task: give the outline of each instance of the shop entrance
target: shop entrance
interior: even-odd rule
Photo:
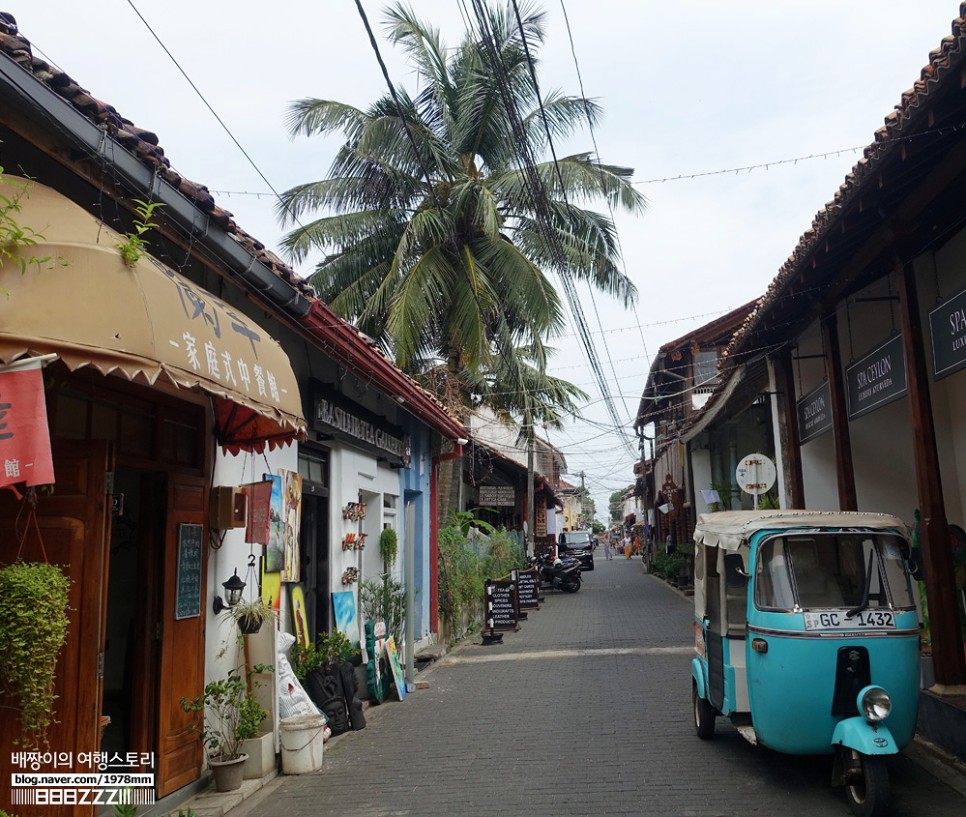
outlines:
[[[120,468],[114,474],[112,501],[110,550],[104,661],[103,714],[109,719],[103,733],[101,750],[125,755],[129,752],[146,753],[155,751],[157,740],[158,663],[161,637],[160,585],[150,578],[163,575],[162,562],[167,481],[166,474]]]

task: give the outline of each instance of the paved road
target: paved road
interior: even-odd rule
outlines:
[[[231,813],[229,817],[286,817],[416,815],[423,817],[617,815],[696,817],[748,816],[844,817],[850,813],[842,790],[829,787],[830,758],[794,758],[751,747],[721,718],[713,742],[698,741],[693,731],[688,668],[692,639],[690,602],[656,578],[642,574],[640,560],[606,562],[602,554],[577,595],[547,594],[546,603],[500,646],[467,645],[419,677],[431,686],[369,711],[367,729],[334,739],[326,748],[323,770],[317,774],[281,778]],[[895,817],[964,817],[966,799],[903,756],[891,762]]]

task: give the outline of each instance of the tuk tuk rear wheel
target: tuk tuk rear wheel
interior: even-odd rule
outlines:
[[[710,740],[714,737],[716,712],[709,702],[702,698],[698,693],[696,683],[692,682],[692,692],[695,726],[697,736],[703,740]]]
[[[850,808],[857,817],[882,817],[888,812],[889,794],[889,784],[888,771],[883,758],[859,754],[853,750],[853,758],[860,761],[861,772],[850,777],[846,782],[846,793]]]

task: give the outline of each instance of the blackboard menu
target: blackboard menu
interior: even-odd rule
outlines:
[[[517,608],[516,585],[513,581],[487,581],[485,588],[485,623],[486,629],[492,632],[497,631],[516,630],[518,621]]]
[[[512,572],[517,585],[518,595],[518,608],[522,610],[539,608],[539,582],[536,569],[529,569],[527,570],[516,570]]]
[[[201,611],[202,567],[202,543],[203,525],[182,523],[178,527],[178,552],[175,615],[177,620],[200,616]]]

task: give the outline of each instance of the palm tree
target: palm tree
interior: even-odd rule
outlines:
[[[545,120],[554,139],[568,137],[586,117],[596,124],[602,111],[594,101],[550,92],[543,101],[544,121],[512,4],[485,8],[493,62],[480,38],[468,33],[458,48],[448,52],[437,29],[419,21],[408,7],[397,3],[386,12],[389,40],[404,48],[418,75],[418,95],[398,91],[399,108],[389,94],[365,110],[331,100],[301,99],[290,108],[288,122],[292,136],[340,134],[345,138],[326,179],[298,185],[283,194],[278,210],[284,224],[296,225],[282,242],[295,262],[320,249],[324,255],[309,280],[335,311],[378,340],[404,370],[417,376],[443,363],[445,403],[458,407],[461,371],[472,379],[513,366],[518,349],[530,349],[534,360],[544,360],[543,342],[564,327],[563,307],[548,272],[584,281],[630,305],[637,297],[633,284],[620,270],[614,226],[609,217],[579,206],[595,199],[632,212],[642,212],[646,201],[630,184],[632,169],[602,164],[585,153],[535,165],[543,190],[536,189],[521,156],[521,139],[533,157],[547,148]],[[544,15],[523,3],[522,26],[532,55],[544,38]],[[508,89],[513,110],[521,112],[517,134],[498,86]]]

